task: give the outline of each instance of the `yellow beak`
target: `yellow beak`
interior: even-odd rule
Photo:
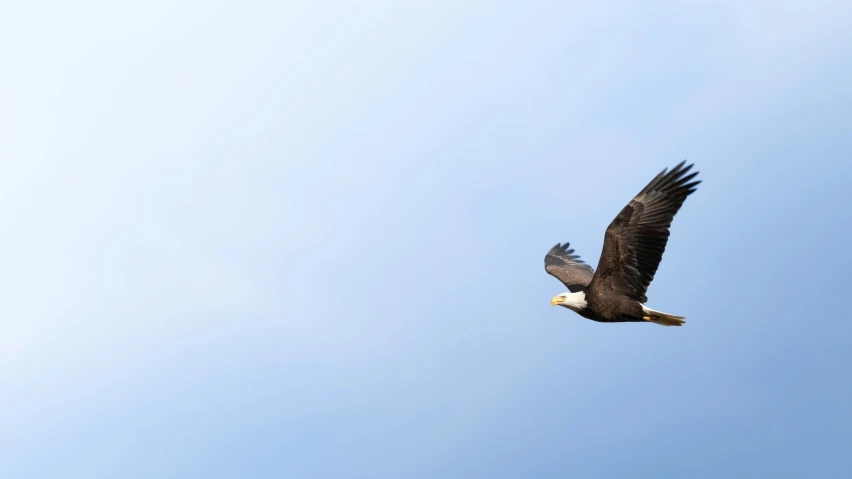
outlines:
[[[551,301],[551,305],[554,306],[559,304],[562,302],[559,296],[554,296]]]

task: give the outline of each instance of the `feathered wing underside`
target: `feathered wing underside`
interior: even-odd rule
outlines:
[[[589,288],[603,288],[607,293],[624,295],[644,304],[647,300],[646,291],[656,272],[667,244],[671,222],[687,197],[694,192],[700,181],[691,181],[698,173],[687,174],[693,165],[684,166],[684,161],[670,171],[664,170],[656,177],[619,213],[606,230],[604,245],[597,272]]]
[[[574,249],[569,249],[569,243],[558,244],[551,249],[547,254],[545,258],[545,268],[547,272],[558,279],[572,292],[578,292],[584,290],[591,281],[594,275],[594,269],[580,259],[579,255],[574,254]]]

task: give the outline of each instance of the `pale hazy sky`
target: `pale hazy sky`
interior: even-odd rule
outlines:
[[[0,478],[279,478],[852,477],[852,399],[849,298],[852,230],[848,179],[852,171],[852,7],[843,2],[558,2],[93,2],[10,3],[0,14],[0,195]],[[675,219],[669,247],[649,293],[651,307],[688,317],[685,328],[593,323],[548,302],[565,288],[543,271],[543,255],[555,242],[568,241],[595,266],[606,224],[662,168],[693,160],[704,181]]]

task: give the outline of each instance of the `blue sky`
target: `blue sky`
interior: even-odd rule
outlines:
[[[496,2],[149,2],[136,4],[32,2],[8,6],[0,19],[0,45],[6,73],[0,78],[1,202],[0,477],[254,478],[789,477],[850,477],[852,436],[848,296],[851,265],[849,191],[852,105],[852,8],[839,2]],[[597,324],[548,303],[563,287],[543,271],[543,254],[558,241],[569,241],[588,262],[596,265],[607,223],[657,172],[684,159],[696,162],[704,182],[674,220],[672,238],[649,294],[650,307],[688,317],[686,328]]]

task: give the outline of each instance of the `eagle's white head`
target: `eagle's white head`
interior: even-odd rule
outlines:
[[[552,306],[559,305],[578,312],[586,308],[587,304],[584,292],[581,291],[576,293],[566,292],[552,298],[551,302]]]

